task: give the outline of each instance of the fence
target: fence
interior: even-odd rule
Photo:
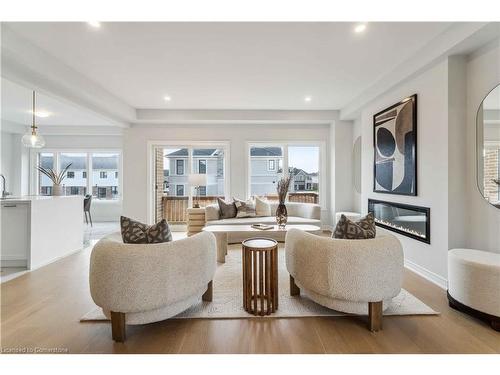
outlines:
[[[186,223],[187,219],[187,209],[189,206],[189,198],[186,196],[179,197],[173,196],[162,196],[163,212],[163,217],[170,223],[177,223],[179,224]],[[318,193],[312,192],[292,192],[288,194],[288,199],[290,202],[313,203],[317,204],[319,201],[319,197]],[[218,196],[200,196],[199,201],[200,207],[204,207],[217,201]],[[271,201],[278,201],[278,195],[266,195],[266,198]]]

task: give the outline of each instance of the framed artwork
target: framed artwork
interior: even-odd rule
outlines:
[[[415,94],[373,115],[374,159],[374,183],[373,192],[417,196],[417,95]]]

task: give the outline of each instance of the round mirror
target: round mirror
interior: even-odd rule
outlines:
[[[477,185],[484,199],[494,206],[500,209],[500,85],[498,85],[485,97],[480,106],[477,113],[476,121],[477,167]]]

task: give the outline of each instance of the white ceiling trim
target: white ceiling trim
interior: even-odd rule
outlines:
[[[350,103],[340,110],[340,119],[355,119],[363,108],[373,100],[396,86],[404,81],[414,77],[444,57],[454,54],[470,53],[474,49],[486,43],[497,35],[498,38],[498,24],[489,23],[472,22],[454,24],[406,61],[401,64],[379,80]]]
[[[339,111],[331,110],[177,110],[155,109],[137,109],[137,119],[134,123],[171,124],[194,123],[256,123],[290,123],[329,124],[339,118]]]
[[[39,91],[81,107],[91,111],[114,123],[116,126],[126,128],[135,117],[135,110],[115,96],[82,75],[73,69],[13,32],[3,23],[2,28],[2,76],[12,81],[27,87],[31,87]]]

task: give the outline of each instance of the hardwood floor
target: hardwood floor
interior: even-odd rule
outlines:
[[[57,348],[62,352],[77,353],[500,353],[500,333],[494,331],[487,325],[448,307],[445,291],[410,271],[405,271],[404,287],[434,309],[441,312],[441,316],[402,316],[384,317],[383,331],[372,333],[366,329],[366,318],[350,317],[295,318],[285,319],[172,320],[140,326],[127,326],[127,343],[114,343],[111,339],[111,325],[107,323],[80,323],[78,319],[94,307],[90,296],[88,282],[88,262],[91,248],[82,251],[43,268],[23,275],[1,285],[1,347],[4,352],[9,352],[16,348],[37,348],[41,350]]]

